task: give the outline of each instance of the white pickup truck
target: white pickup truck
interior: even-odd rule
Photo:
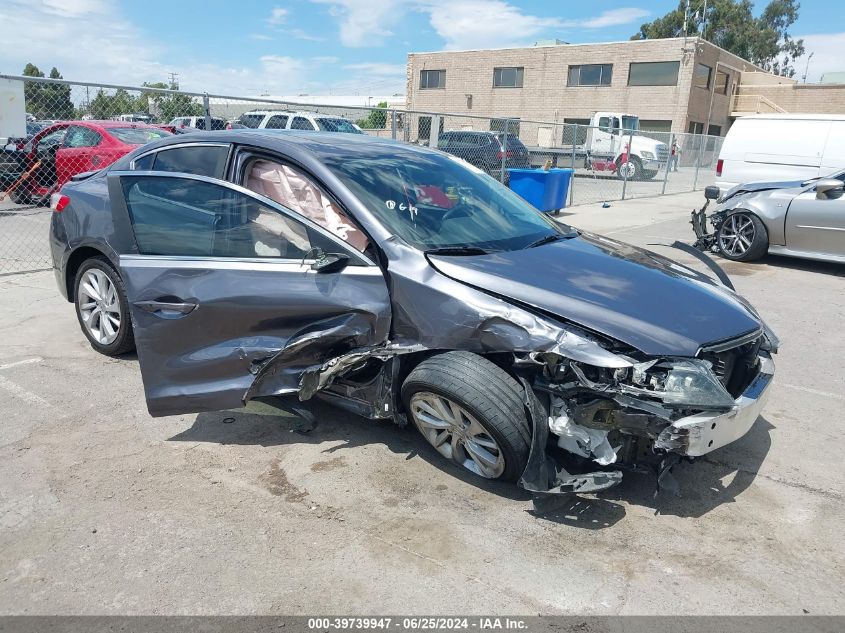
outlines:
[[[615,112],[596,112],[592,116],[588,127],[580,126],[577,133],[568,126],[564,133],[564,143],[562,147],[542,147],[530,148],[532,164],[551,154],[556,166],[568,166],[574,162],[573,167],[615,172],[620,179],[638,180],[651,179],[666,165],[670,152],[669,144],[642,135],[639,131],[639,118],[634,115]],[[626,151],[629,142],[632,147]]]

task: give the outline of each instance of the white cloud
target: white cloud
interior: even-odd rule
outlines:
[[[393,64],[378,62],[368,62],[366,63],[360,63],[344,65],[345,69],[357,71],[371,75],[383,77],[395,76],[400,75],[404,77],[406,73],[406,66],[403,64]]]
[[[378,46],[384,44],[384,39],[392,35],[391,27],[401,18],[403,1],[399,0],[311,0],[314,4],[329,5],[329,14],[340,22],[340,39],[344,46],[351,47]]]
[[[253,33],[249,35],[250,40],[251,39],[261,41],[268,41],[274,39],[268,35],[259,33]]]
[[[325,39],[323,37],[312,35],[299,28],[296,28],[289,31],[289,34],[296,39],[308,41],[322,41]]]
[[[318,64],[334,64],[340,61],[340,58],[336,56],[317,56],[311,58],[311,61]]]
[[[562,27],[563,23],[560,19],[541,17],[525,14],[518,8],[502,0],[424,0],[419,4],[419,9],[429,14],[430,23],[435,30],[445,41],[445,49],[450,50],[458,49],[497,48],[518,45],[530,38],[550,29]]]
[[[42,8],[44,12],[63,17],[78,17],[92,13],[101,13],[108,9],[108,4],[103,0],[41,0],[30,3],[30,6]]]
[[[599,16],[582,20],[564,21],[563,25],[567,27],[572,27],[593,29],[597,29],[623,25],[639,21],[651,14],[648,10],[637,8],[625,7],[602,12]]]
[[[276,7],[271,10],[270,17],[267,18],[267,23],[276,26],[283,24],[286,22],[288,14],[288,9],[280,7]]]
[[[800,81],[805,71],[808,55],[813,52],[813,56],[810,60],[807,76],[807,82],[817,82],[825,72],[845,71],[845,60],[843,60],[843,51],[845,51],[845,32],[838,33],[823,33],[804,35],[795,38],[804,40],[805,56],[795,62],[796,78]]]

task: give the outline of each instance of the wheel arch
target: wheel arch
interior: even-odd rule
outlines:
[[[84,245],[75,249],[69,256],[65,265],[64,281],[67,292],[67,300],[72,303],[75,299],[75,287],[74,282],[78,271],[84,262],[92,258],[101,257],[105,257],[112,263],[112,258],[105,252],[101,249],[90,245]]]

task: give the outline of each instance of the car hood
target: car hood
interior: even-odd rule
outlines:
[[[438,271],[458,281],[495,295],[527,305],[630,345],[651,356],[695,356],[701,346],[732,339],[761,328],[762,323],[740,298],[703,275],[652,252],[595,235],[582,234],[575,238],[565,239],[535,248],[477,256],[430,256],[429,261]]]
[[[737,185],[727,191],[724,195],[719,198],[718,202],[720,203],[740,194],[756,192],[768,190],[794,188],[801,187],[804,181],[800,180],[796,181],[753,182]]]

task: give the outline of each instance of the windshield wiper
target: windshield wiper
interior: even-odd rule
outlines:
[[[485,255],[495,251],[487,250],[479,247],[471,246],[448,246],[450,247],[445,247],[429,249],[424,251],[425,255],[443,255],[447,256],[476,255]]]
[[[574,231],[568,234],[556,233],[551,234],[537,240],[529,244],[524,248],[532,248],[556,241],[564,239],[568,239],[576,236],[578,234]]]

